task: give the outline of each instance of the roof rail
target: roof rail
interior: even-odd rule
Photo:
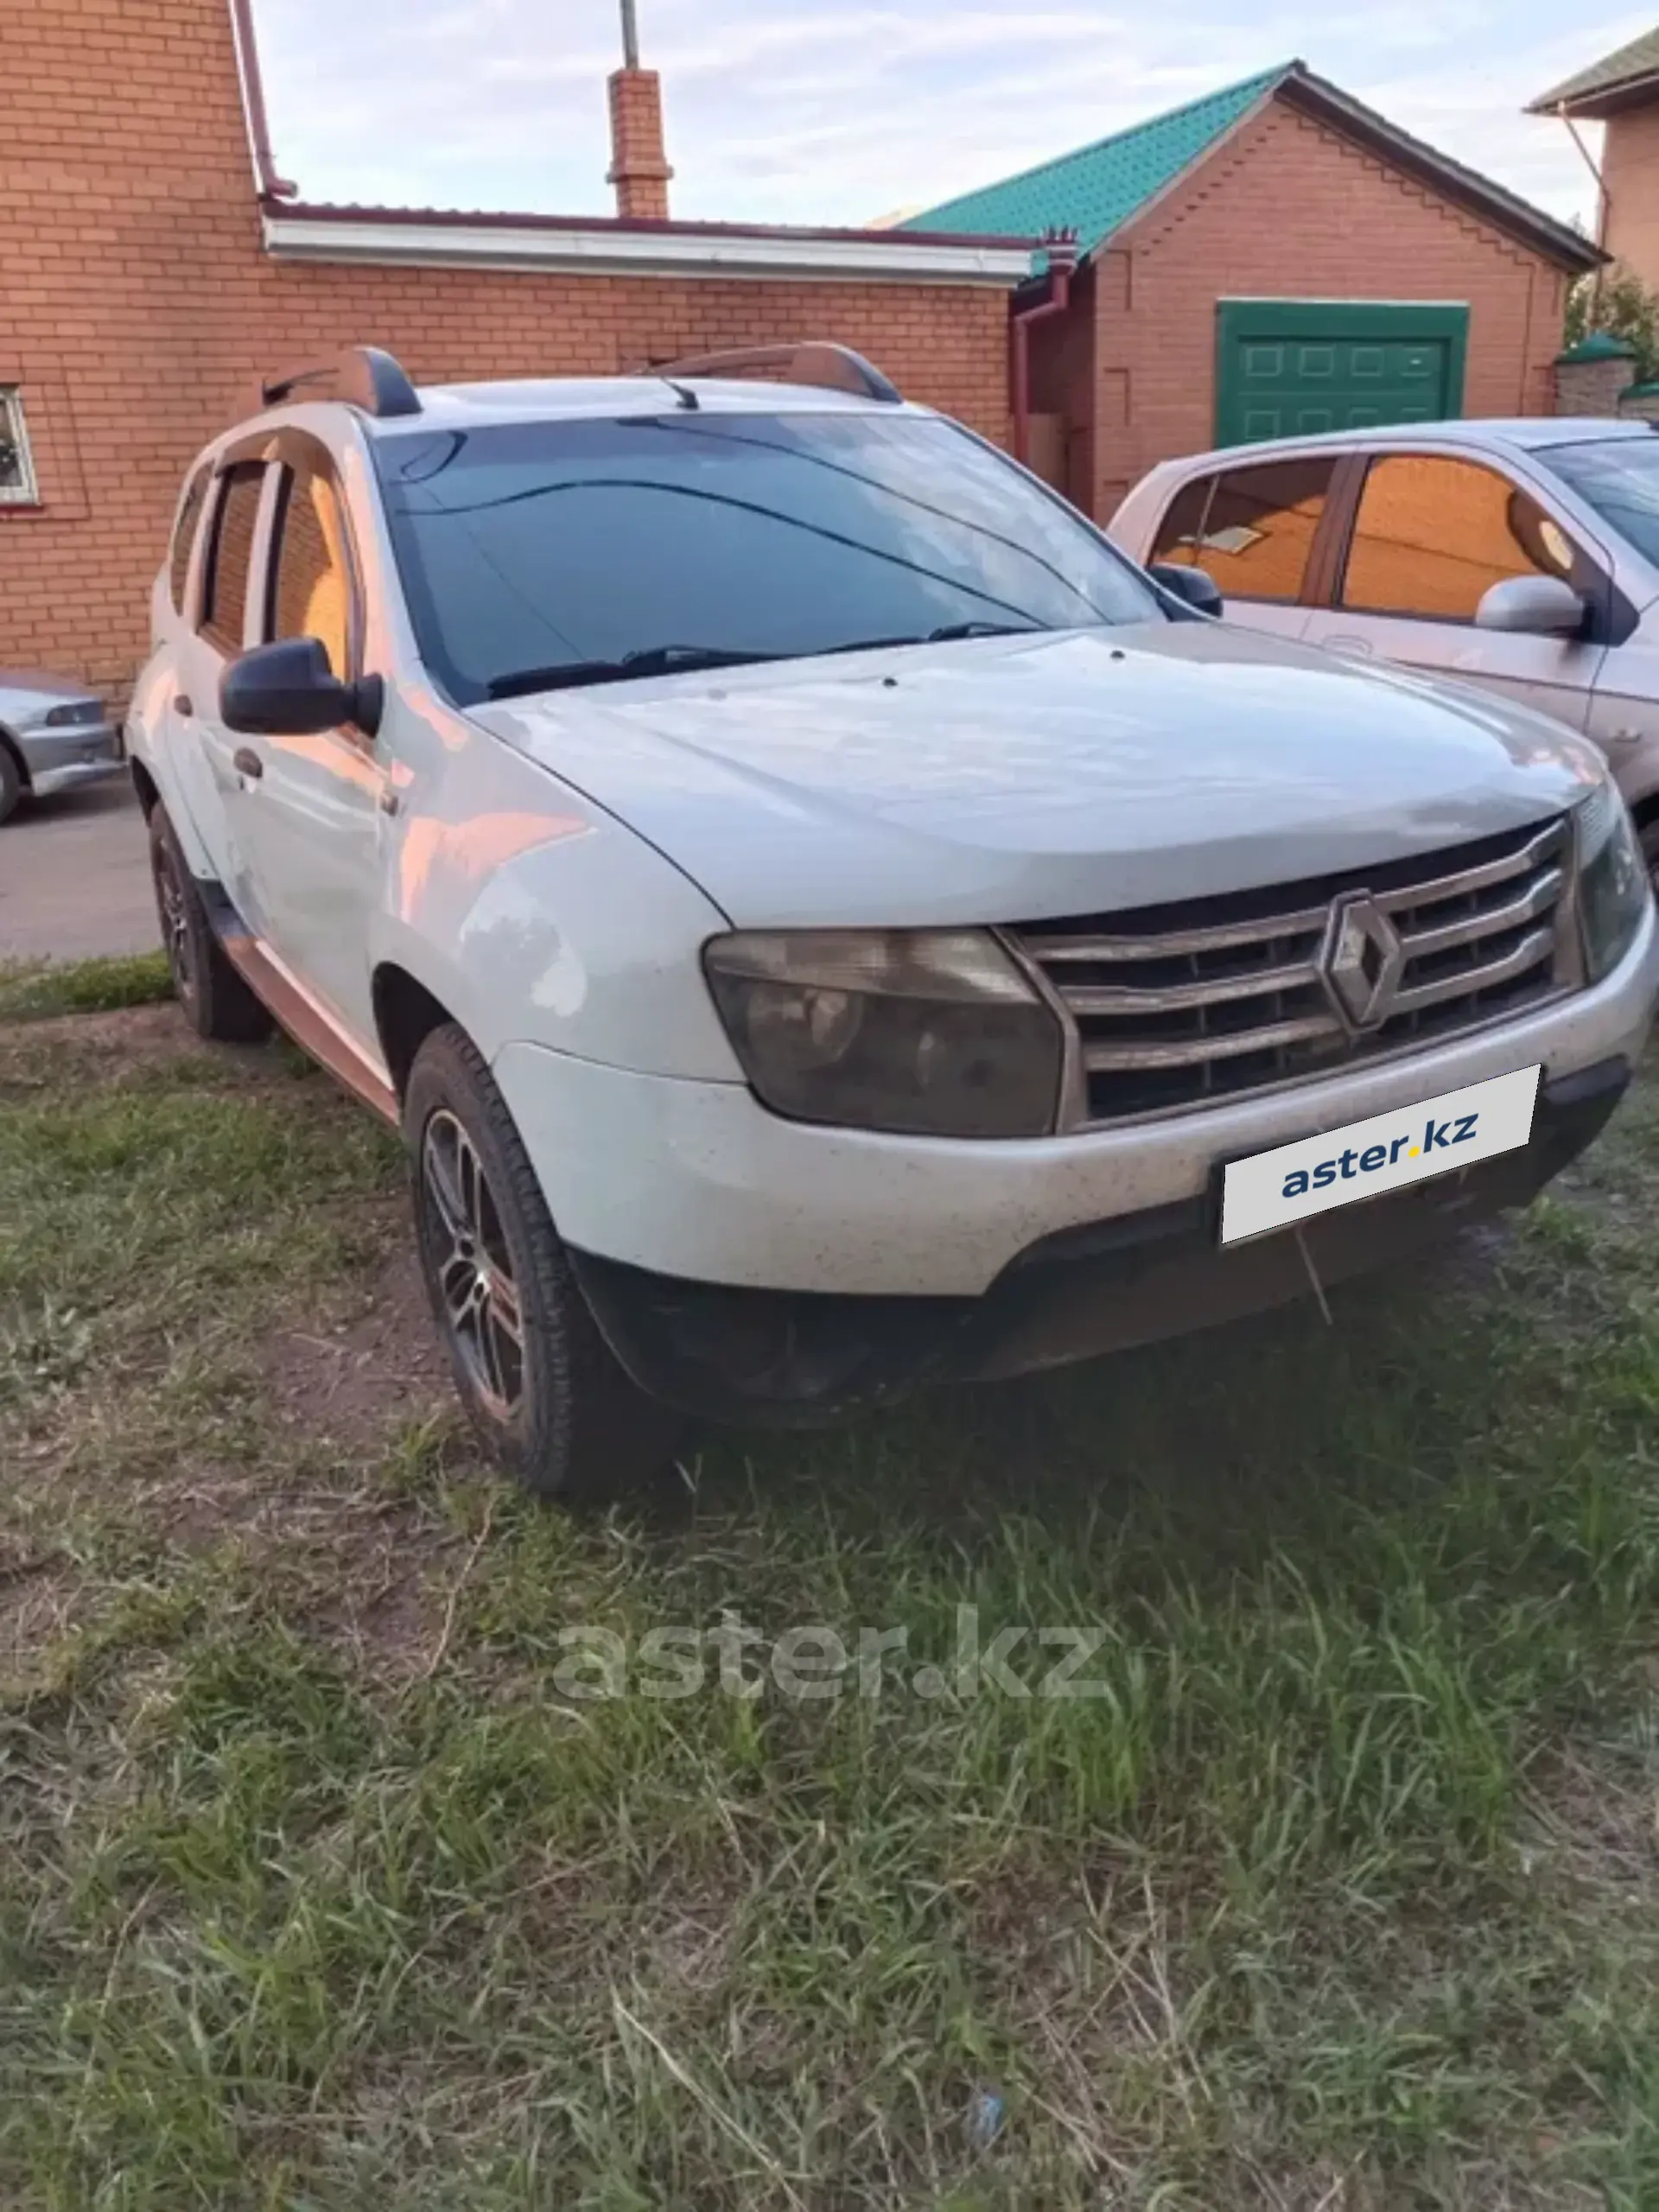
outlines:
[[[846,346],[829,341],[799,341],[728,351],[647,365],[646,373],[677,378],[753,374],[781,382],[835,389],[887,404],[901,404],[902,394],[888,378],[861,354]]]
[[[417,392],[397,359],[388,352],[368,345],[345,348],[334,363],[302,369],[261,385],[264,404],[273,407],[297,396],[309,396],[302,388],[315,385],[321,387],[315,397],[340,400],[377,417],[416,415],[423,411]]]

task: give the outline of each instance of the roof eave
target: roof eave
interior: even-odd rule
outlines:
[[[1624,111],[1659,101],[1659,69],[1646,69],[1617,81],[1591,88],[1575,95],[1559,89],[1528,104],[1525,112],[1532,115],[1599,122]]]
[[[263,245],[274,258],[297,262],[487,268],[527,272],[791,277],[974,285],[1010,290],[1027,276],[1038,240],[1005,237],[965,237],[887,231],[816,230],[722,224],[296,204],[266,198],[261,204]]]

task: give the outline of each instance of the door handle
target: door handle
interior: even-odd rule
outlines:
[[[174,711],[182,718],[190,718],[194,713],[193,702],[188,696],[181,693],[175,696],[172,703]]]
[[[232,764],[238,773],[255,780],[263,777],[264,766],[262,758],[250,747],[241,746],[232,754]]]

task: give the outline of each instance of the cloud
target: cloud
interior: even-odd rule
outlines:
[[[1634,15],[1568,32],[1548,0],[1399,0],[1391,10],[1323,9],[1300,0],[1198,0],[1166,14],[1060,1],[1032,13],[927,0],[816,0],[810,10],[781,14],[772,0],[639,0],[643,58],[662,72],[676,212],[685,216],[811,223],[859,222],[893,205],[924,205],[1022,168],[1294,55],[1437,147],[1565,217],[1592,215],[1591,181],[1560,125],[1521,114],[1526,99],[1646,26]],[[604,79],[620,56],[613,0],[255,0],[279,163],[314,198],[603,213],[610,208]]]

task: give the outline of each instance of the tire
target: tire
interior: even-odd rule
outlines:
[[[178,1003],[197,1035],[213,1041],[259,1042],[271,1033],[273,1020],[228,959],[213,932],[200,893],[163,806],[156,804],[149,817],[151,869],[162,937]]]
[[[15,814],[20,804],[23,790],[23,780],[17,762],[6,741],[0,738],[0,824],[3,824]]]
[[[1656,894],[1659,894],[1659,818],[1655,818],[1639,830],[1639,842]]]
[[[670,1466],[681,1427],[679,1416],[639,1391],[607,1347],[578,1286],[521,1138],[483,1058],[461,1028],[450,1023],[429,1033],[416,1055],[403,1110],[422,1272],[463,1406],[490,1456],[537,1495],[603,1498],[647,1484]]]

